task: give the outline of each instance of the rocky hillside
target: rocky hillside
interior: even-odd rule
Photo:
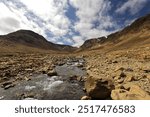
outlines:
[[[3,49],[11,51],[10,50],[16,51],[15,50],[21,51],[24,50],[38,50],[36,51],[45,50],[62,51],[74,51],[76,48],[66,45],[61,45],[52,43],[48,41],[42,36],[32,31],[26,30],[20,30],[15,32],[14,32],[7,35],[1,36],[0,37],[0,44]]]
[[[150,44],[150,14],[148,15],[138,19],[133,23],[122,30],[113,34],[109,35],[107,38],[103,37],[102,38],[92,39],[85,41],[85,42],[81,47],[79,50],[85,50],[85,47],[88,50],[102,49],[103,47],[103,51],[106,50],[114,50],[125,49],[130,48],[136,46],[142,46],[146,44]]]
[[[141,18],[137,20],[132,24],[121,31],[115,33],[108,36],[104,43],[97,43],[98,38],[96,41],[94,40],[96,43],[91,42],[94,45],[90,45],[89,50],[86,52],[84,51],[86,57],[86,68],[88,75],[87,79],[85,83],[85,87],[87,94],[86,100],[90,98],[95,99],[103,99],[126,100],[150,100],[150,32],[150,15]],[[82,48],[86,46],[88,42],[85,42],[85,45],[82,46]],[[90,42],[90,41],[88,41],[89,44]]]

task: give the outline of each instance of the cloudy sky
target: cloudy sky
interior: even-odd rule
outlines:
[[[24,29],[31,30],[40,34],[44,36],[48,40],[54,43],[70,45],[75,46],[80,46],[85,40],[96,37],[106,36],[111,33],[121,29],[126,26],[131,24],[135,19],[145,15],[146,14],[150,13],[150,0],[0,0],[0,36],[20,29]]]

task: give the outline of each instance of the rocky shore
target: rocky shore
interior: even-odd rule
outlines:
[[[81,99],[85,94],[84,90],[83,92],[84,83],[86,75],[86,71],[84,67],[85,62],[83,58],[82,57],[66,56],[59,55],[41,54],[24,54],[18,53],[6,54],[6,53],[0,56],[0,99],[64,99],[62,100],[69,99]]]
[[[76,54],[65,55],[37,54],[10,53],[4,53],[0,55],[0,99],[80,99],[84,100],[95,99],[106,100],[110,99],[117,100],[123,100],[150,99],[150,47],[142,47],[140,48],[131,49],[126,51],[122,50],[105,53],[100,52],[96,52],[92,54],[85,53],[74,55]],[[51,90],[53,93],[48,92]],[[43,90],[47,88],[47,91]]]

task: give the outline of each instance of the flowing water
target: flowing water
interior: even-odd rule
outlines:
[[[70,79],[70,77],[82,77],[86,75],[86,73],[82,66],[83,66],[84,62],[84,60],[82,59],[77,59],[75,60],[68,60],[65,64],[60,66],[56,66],[55,69],[58,75],[56,76],[52,76],[50,77],[45,74],[35,74],[31,76],[31,80],[29,81],[21,81],[14,87],[5,90],[2,88],[0,88],[0,99],[23,99],[27,100],[31,99],[40,100],[38,99],[47,100],[75,100],[79,99],[86,94],[84,93],[83,88],[83,82],[79,82],[78,80],[74,79]]]

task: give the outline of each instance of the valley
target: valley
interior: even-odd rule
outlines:
[[[80,100],[78,99],[87,100],[91,99],[106,100],[111,100],[109,99],[118,100],[149,100],[150,98],[150,28],[150,15],[148,15],[136,20],[133,24],[132,24],[124,29],[106,37],[101,37],[87,40],[80,48],[73,47],[66,45],[62,45],[56,44],[49,42],[43,37],[31,31],[21,30],[15,32],[7,35],[0,36],[0,99],[9,99],[16,100],[33,99],[52,100],[56,99],[67,100]]]

